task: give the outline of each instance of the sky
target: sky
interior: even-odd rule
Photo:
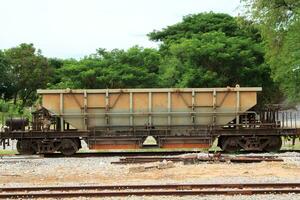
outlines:
[[[239,10],[240,0],[0,0],[0,49],[5,49],[17,46],[21,43],[33,43],[35,47],[42,50],[42,54],[48,57],[67,58],[74,58],[78,59],[90,54],[94,53],[97,48],[104,48],[110,50],[117,48],[122,49],[127,49],[135,45],[157,48],[159,43],[149,41],[147,35],[150,31],[158,30],[181,21],[183,16],[202,12],[220,12],[227,13],[234,16],[238,15]]]

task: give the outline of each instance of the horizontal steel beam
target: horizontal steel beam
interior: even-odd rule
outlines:
[[[43,90],[41,89],[37,90],[38,95],[39,94],[57,94],[66,93],[64,94],[72,93],[76,93],[83,94],[86,92],[87,94],[92,93],[90,94],[97,93],[101,93],[106,94],[107,92],[110,93],[136,93],[161,92],[165,93],[166,92],[189,92],[191,93],[192,91],[197,92],[211,92],[215,91],[217,92],[221,92],[234,91],[232,92],[240,91],[251,92],[262,91],[262,87],[227,87],[225,88],[153,88],[133,89],[85,89],[87,90],[81,89],[63,89]]]

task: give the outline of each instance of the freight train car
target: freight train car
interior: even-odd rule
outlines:
[[[96,89],[74,90],[69,89],[59,90],[37,90],[42,100],[41,107],[32,113],[33,119],[28,127],[28,120],[14,119],[7,120],[6,126],[0,136],[3,146],[10,139],[17,139],[17,149],[21,154],[50,153],[59,151],[66,155],[71,155],[77,152],[81,147],[81,141],[85,141],[90,149],[134,149],[146,147],[145,141],[150,137],[155,140],[155,148],[209,148],[217,138],[218,144],[224,151],[255,150],[278,151],[282,146],[281,136],[299,136],[299,130],[295,127],[283,127],[276,110],[269,109],[264,112],[258,113],[251,109],[257,104],[257,93],[263,89],[259,87],[237,87],[216,88],[144,89]]]

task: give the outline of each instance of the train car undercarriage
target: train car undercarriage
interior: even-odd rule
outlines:
[[[171,135],[171,132],[167,130],[135,130],[121,132],[119,131],[71,131],[62,133],[58,131],[21,131],[15,130],[11,132],[1,132],[1,142],[4,147],[9,144],[9,140],[13,139],[17,141],[16,150],[21,154],[39,154],[59,152],[67,156],[75,154],[81,147],[81,141],[85,141],[90,149],[131,149],[148,148],[147,144],[143,144],[149,135],[155,139],[155,144],[150,146],[156,148],[196,148],[209,149],[215,140],[219,140],[217,145],[225,152],[252,151],[263,151],[274,152],[279,151],[282,145],[282,137],[289,137],[294,140],[300,135],[298,129],[264,128],[242,128],[238,130],[218,129],[212,129],[210,127],[206,129],[195,129],[191,128],[191,131],[182,135]]]
[[[6,126],[0,134],[1,143],[4,148],[9,144],[9,140],[17,140],[16,149],[21,154],[39,154],[59,152],[67,156],[75,154],[81,147],[81,142],[84,141],[87,145],[89,149],[129,149],[150,148],[145,142],[149,136],[155,142],[150,147],[159,148],[196,148],[209,149],[215,140],[219,140],[217,144],[224,152],[252,151],[265,151],[272,152],[279,151],[282,145],[282,137],[290,137],[294,142],[296,138],[300,136],[300,130],[295,127],[284,127],[282,122],[278,120],[276,112],[262,113],[258,120],[253,120],[252,113],[244,116],[240,116],[239,124],[233,121],[223,126],[218,125],[196,126],[150,126],[148,125],[142,126],[120,127],[122,126],[91,127],[87,130],[81,131],[74,129],[66,122],[63,123],[63,127],[61,127],[61,119],[57,116],[53,115],[47,110],[43,108],[32,114],[33,118],[30,124],[27,119],[7,119]]]

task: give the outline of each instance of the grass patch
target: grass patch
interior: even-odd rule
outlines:
[[[292,140],[287,140],[283,139],[283,144],[281,149],[284,150],[300,150],[300,138],[297,138],[295,142],[295,145],[292,144]]]
[[[0,150],[0,155],[6,155],[17,154],[18,153],[17,150],[9,150],[7,149],[3,150],[4,149]]]

